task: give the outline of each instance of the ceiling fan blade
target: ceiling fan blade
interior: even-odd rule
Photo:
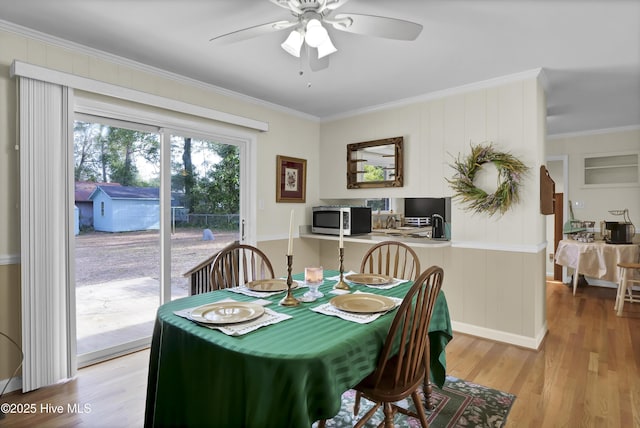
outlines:
[[[262,24],[228,33],[211,38],[210,41],[229,43],[233,43],[249,39],[265,34],[284,30],[292,27],[298,24],[297,20],[293,22],[287,21],[277,21],[269,23]]]
[[[289,10],[289,1],[287,0],[268,0],[272,3],[276,5]]]
[[[327,0],[326,7],[327,9],[334,10],[340,7],[346,3],[347,3],[348,0]]]
[[[399,40],[415,40],[421,32],[423,27],[421,24],[393,18],[370,15],[348,13],[350,14],[340,14],[331,19],[325,21],[332,24],[337,30],[359,34]]]

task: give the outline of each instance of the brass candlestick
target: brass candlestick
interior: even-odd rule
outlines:
[[[335,289],[346,290],[350,290],[350,288],[348,284],[344,281],[343,277],[344,271],[343,264],[344,252],[344,248],[340,247],[342,248],[339,248],[339,261],[340,263],[339,267],[340,273],[339,281],[335,284],[333,288]]]
[[[287,268],[288,272],[287,277],[287,295],[281,300],[279,304],[283,306],[296,306],[300,304],[300,301],[293,296],[291,292],[292,284],[293,282],[291,273],[292,269],[292,263],[293,255],[287,255]]]

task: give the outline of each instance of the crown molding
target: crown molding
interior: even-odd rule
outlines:
[[[640,130],[640,124],[636,125],[624,126],[618,127],[584,131],[556,134],[552,134],[547,136],[547,141],[561,139],[588,136],[606,134],[625,132],[636,131]]]
[[[540,78],[542,72],[542,68],[538,68],[521,72],[477,82],[428,93],[391,102],[354,110],[336,115],[323,117],[321,122],[326,122],[343,119],[364,114],[382,111],[406,106],[412,104],[440,99],[473,91],[485,89],[533,78]],[[546,78],[542,78],[543,87]]]
[[[12,33],[37,40],[58,47],[101,59],[116,64],[154,75],[181,83],[186,84],[245,102],[315,122],[319,122],[321,118],[277,104],[266,101],[210,84],[175,73],[102,51],[74,42],[37,31],[9,22],[0,19],[0,29]]]

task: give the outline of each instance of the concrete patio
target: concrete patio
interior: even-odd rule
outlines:
[[[149,277],[133,278],[79,287],[76,288],[77,354],[83,354],[121,344],[125,342],[150,336],[152,332],[156,311],[159,305],[159,281]],[[189,295],[186,288],[176,286],[171,289],[172,300]]]

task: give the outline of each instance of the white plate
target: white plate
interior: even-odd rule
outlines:
[[[230,324],[250,321],[259,317],[264,314],[264,307],[255,303],[243,302],[221,302],[203,305],[192,310],[190,317],[194,321],[205,324]]]
[[[391,298],[370,293],[354,293],[352,294],[345,294],[332,298],[329,303],[336,308],[347,312],[360,313],[374,313],[387,311],[395,307],[395,302]]]

